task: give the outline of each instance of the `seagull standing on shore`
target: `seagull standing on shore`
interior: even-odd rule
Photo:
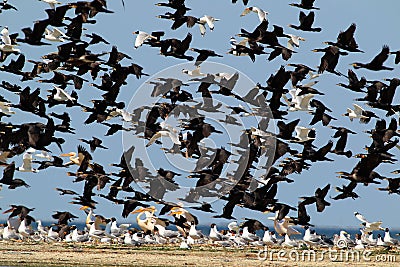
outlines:
[[[395,239],[390,236],[389,228],[386,228],[385,231],[384,237],[383,241],[387,244],[392,245],[397,245],[399,244],[399,240]]]

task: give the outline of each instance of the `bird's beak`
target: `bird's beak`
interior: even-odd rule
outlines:
[[[83,210],[89,209],[89,206],[83,206],[78,209]]]
[[[144,208],[140,208],[138,209],[137,209],[131,212],[131,214],[135,214],[138,213],[143,212],[146,210]]]
[[[72,153],[63,153],[65,154],[60,154],[61,157],[68,157],[72,156]]]
[[[3,212],[3,214],[9,213],[13,211],[14,208],[11,208]]]

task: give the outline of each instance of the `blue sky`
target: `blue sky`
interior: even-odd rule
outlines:
[[[204,0],[202,1],[187,1],[187,5],[192,9],[188,14],[199,17],[207,14],[221,19],[215,25],[215,30],[202,37],[197,26],[188,30],[185,26],[175,31],[170,30],[171,21],[157,19],[156,16],[171,10],[153,5],[158,1],[126,1],[125,11],[119,1],[109,1],[108,6],[115,14],[98,14],[94,19],[98,22],[94,25],[85,25],[87,33],[96,32],[112,44],[117,45],[119,50],[132,56],[134,62],[144,67],[144,72],[152,75],[168,67],[185,62],[174,58],[161,57],[157,49],[145,46],[135,50],[133,46],[134,40],[133,31],[140,30],[148,32],[161,30],[166,32],[166,37],[183,39],[189,30],[194,36],[191,47],[211,49],[224,56],[223,58],[212,58],[215,62],[225,64],[247,75],[251,80],[265,84],[266,79],[282,65],[289,63],[302,63],[312,67],[318,67],[322,54],[310,52],[315,48],[323,48],[323,41],[334,41],[339,32],[346,29],[351,23],[357,23],[356,39],[363,54],[359,53],[340,58],[337,69],[342,73],[346,73],[352,62],[369,62],[381,49],[382,45],[387,44],[393,50],[400,50],[400,37],[397,33],[400,18],[397,14],[400,6],[399,1],[364,1],[358,0],[318,1],[314,4],[322,9],[316,12],[314,27],[321,27],[323,32],[317,33],[300,32],[289,28],[287,24],[298,24],[299,9],[289,6],[290,1],[251,1],[249,6],[254,5],[268,11],[270,27],[275,24],[283,26],[286,32],[302,36],[307,40],[301,43],[297,53],[286,63],[280,57],[271,62],[266,61],[267,56],[258,57],[253,64],[248,57],[236,57],[226,54],[230,46],[228,40],[243,28],[252,31],[259,23],[257,15],[253,13],[240,17],[244,7],[240,1],[234,5],[228,0],[214,1]],[[16,173],[16,177],[24,179],[33,187],[28,189],[22,188],[12,191],[5,188],[0,192],[0,207],[4,209],[10,204],[20,204],[37,208],[31,215],[44,220],[50,220],[50,214],[56,210],[67,210],[83,219],[83,214],[76,205],[67,204],[69,197],[61,196],[53,189],[57,186],[71,189],[81,192],[83,184],[73,184],[70,177],[65,175],[66,170],[54,168],[35,174]],[[397,206],[400,196],[377,191],[375,185],[367,187],[359,185],[355,191],[361,196],[356,200],[349,199],[337,201],[328,200],[333,204],[322,213],[316,213],[314,205],[306,208],[312,217],[312,223],[318,226],[346,225],[353,226],[359,224],[352,214],[356,210],[372,220],[383,220],[385,226],[397,227],[400,216],[389,208]],[[363,96],[336,86],[339,82],[347,83],[346,78],[324,73],[315,87],[326,95],[315,97],[333,110],[332,116],[338,119],[332,125],[346,127],[356,131],[357,135],[349,137],[347,148],[352,150],[353,154],[362,153],[365,145],[370,145],[371,139],[362,131],[372,129],[376,120],[365,126],[340,115],[346,112],[346,107],[352,107],[353,99]],[[282,202],[297,206],[298,196],[312,195],[317,187],[322,187],[329,183],[331,187],[349,183],[337,178],[335,171],[351,171],[359,159],[341,157],[331,154],[330,158],[334,159],[333,163],[314,163],[309,171],[305,171],[300,175],[295,174],[290,176],[296,182],[292,184],[280,184],[277,197]],[[78,130],[76,136],[59,134],[67,140],[63,147],[65,152],[74,151],[79,143],[78,138],[88,138],[96,136],[104,139],[104,144],[110,150],[99,150],[94,153],[94,160],[105,165],[119,161],[122,147],[122,133],[109,137],[103,137],[107,129],[101,125],[82,126],[83,121],[88,117],[78,108],[74,108],[69,111],[73,117],[72,126]],[[32,27],[33,21],[47,18],[44,10],[48,5],[38,1],[9,1],[18,7],[19,11],[8,11],[0,14],[0,25],[8,25],[10,33],[19,32],[22,27]],[[369,80],[379,80],[396,77],[400,67],[394,65],[394,55],[385,64],[394,67],[394,71],[373,72],[366,70],[356,70],[358,77],[364,76]],[[57,50],[56,44],[44,47],[32,47],[21,43],[20,48],[28,59],[39,60],[41,55]],[[122,88],[119,99],[124,101],[130,99],[145,80],[129,77],[127,86]],[[99,199],[97,212],[106,216],[119,216],[123,208]],[[333,131],[318,124],[315,145],[320,146],[326,144],[331,138]],[[81,103],[88,105],[91,98],[100,98],[101,92],[86,85],[79,93]],[[266,215],[253,212],[247,209],[237,208],[233,214],[236,218],[247,217],[256,217],[267,223]],[[11,118],[11,122],[45,121],[18,111],[16,115]],[[296,112],[288,115],[288,121],[301,117],[300,125],[307,126],[312,117],[308,114]],[[376,169],[380,174],[395,177],[388,172],[398,169],[397,165],[383,164]],[[23,83],[34,88],[41,87],[43,97],[51,86],[33,81]],[[92,52],[111,51],[111,46],[100,44],[91,47]],[[19,82],[17,77],[6,73],[0,73],[0,79],[12,82]],[[214,220],[206,214],[197,212],[203,224]],[[5,98],[13,102],[17,101],[17,96],[1,91]],[[56,155],[62,153],[53,144],[50,148]],[[55,107],[50,111],[63,112],[63,107]],[[216,204],[215,209],[220,213],[222,205]],[[24,70],[31,70],[32,65],[27,63]],[[397,92],[393,103],[398,103],[399,97]],[[327,195],[333,196],[337,193],[332,190]],[[400,151],[393,149],[393,153],[398,156]],[[106,166],[108,172],[116,170]],[[51,77],[53,74],[44,74],[43,77]],[[220,223],[226,223],[226,220],[215,220]],[[376,111],[377,114],[384,117],[384,113]],[[69,11],[67,15],[72,16],[74,11]],[[281,38],[281,43],[285,44],[285,40]],[[19,156],[17,163],[22,162]],[[387,186],[384,180],[381,185]],[[122,64],[130,64],[129,60]],[[301,149],[300,145],[293,148]]]

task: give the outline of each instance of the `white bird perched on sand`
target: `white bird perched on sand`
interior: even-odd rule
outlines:
[[[179,231],[177,231],[165,229],[165,227],[159,224],[158,224],[153,227],[157,228],[158,232],[161,237],[168,238],[174,238],[179,236]]]
[[[303,237],[303,241],[308,245],[317,245],[321,243],[321,237],[315,234],[312,234],[311,231],[308,226],[305,226],[305,232]]]
[[[397,245],[399,242],[399,240],[395,239],[390,236],[389,228],[386,228],[385,231],[384,237],[383,241],[387,244],[392,245]]]
[[[180,244],[180,247],[178,248],[183,249],[191,249],[191,247],[183,238]]]
[[[149,34],[145,32],[141,31],[137,31],[132,33],[137,35],[136,37],[134,46],[136,49],[141,46],[144,42],[146,40],[150,38],[153,39],[157,39],[156,37]]]
[[[115,217],[113,217],[109,220],[111,220],[111,224],[110,229],[112,235],[117,236],[121,236],[123,232],[124,232],[132,225],[130,224],[120,224],[118,227],[117,222]]]
[[[212,241],[220,241],[226,239],[228,239],[220,233],[218,232],[217,227],[215,223],[214,223],[212,224],[211,225],[209,237]]]
[[[210,31],[213,31],[214,29],[214,23],[215,21],[219,21],[220,19],[215,18],[211,16],[205,15],[203,17],[199,18],[198,22],[197,22],[199,26],[201,35],[204,36],[206,32],[206,30],[205,25],[207,24],[210,29]]]
[[[50,227],[48,232],[47,235],[47,240],[53,241],[57,241],[59,240],[59,236],[58,232],[53,231],[52,227]]]
[[[47,28],[45,30],[45,36],[44,36],[46,40],[54,42],[63,42],[66,40],[63,38],[69,38],[64,33],[57,28],[53,27],[53,30],[51,30]]]
[[[71,237],[72,241],[73,242],[85,242],[89,240],[89,237],[87,233],[83,234],[79,234],[78,231],[77,227],[75,225],[74,231],[73,229]]]
[[[268,12],[261,9],[261,8],[253,6],[254,7],[251,7],[245,8],[241,15],[240,15],[241,17],[246,15],[250,13],[251,11],[257,14],[261,23],[262,22],[265,20],[267,20],[267,16]]]
[[[289,93],[292,97],[293,98],[289,101],[285,95],[282,96],[287,103],[289,107],[288,111],[311,111],[310,104],[310,100],[316,95],[312,94],[310,94],[298,95],[303,91],[300,89],[293,89],[289,90]]]
[[[125,233],[124,236],[124,244],[129,245],[136,245],[140,243],[138,243],[132,239],[130,232],[129,231]]]
[[[237,234],[239,230],[240,229],[236,221],[234,221],[230,223],[229,222],[228,226],[227,226],[230,231],[235,231]]]
[[[2,238],[5,240],[15,239],[16,240],[20,239],[19,235],[16,232],[16,231],[11,225],[7,224],[7,226],[3,228]]]
[[[379,233],[377,236],[377,240],[376,245],[379,246],[389,246],[392,244],[387,243],[383,240],[381,235]]]
[[[48,230],[46,230],[44,226],[42,224],[41,220],[37,220],[36,223],[37,221],[37,230],[39,233],[39,234],[43,235],[47,235]]]
[[[367,244],[370,245],[376,245],[377,243],[377,239],[374,239],[373,237],[373,233],[371,233],[373,232],[369,233],[367,240]]]
[[[201,74],[200,67],[201,66],[198,66],[193,70],[182,69],[182,73],[186,74],[192,77],[206,76],[208,74],[202,73]]]
[[[109,219],[107,223],[104,231],[104,235],[107,237],[111,239],[111,241],[112,241],[119,237],[118,236],[112,233],[111,228],[113,221],[112,219]]]
[[[6,115],[6,116],[8,115],[15,114],[15,112],[11,110],[11,108],[12,104],[7,102],[4,102],[0,101],[0,113],[2,113]]]
[[[171,139],[174,144],[180,145],[181,143],[179,139],[179,131],[166,123],[165,121],[164,121],[160,123],[162,130],[159,131],[152,136],[146,146],[147,147],[153,144],[155,141],[163,136],[168,137]]]
[[[370,232],[378,230],[383,230],[385,229],[381,227],[382,221],[372,222],[367,221],[367,220],[364,216],[357,212],[354,212],[355,217],[363,223],[361,224],[365,227],[364,230],[366,232]]]
[[[277,240],[273,237],[271,232],[270,232],[268,227],[267,226],[264,230],[264,234],[262,240],[264,244],[268,246],[268,245],[272,245],[277,244]]]
[[[362,241],[362,238],[360,234],[356,234],[355,245],[354,249],[361,250],[365,249],[365,247]]]
[[[284,236],[284,240],[282,244],[282,246],[292,247],[296,247],[298,246],[298,242],[289,238],[291,237],[287,234],[283,234]]]
[[[350,109],[352,108],[347,108],[347,113],[341,115],[349,117],[350,121],[353,121],[353,119],[367,119],[369,118],[362,113],[366,111],[362,108],[362,107],[356,104],[353,104],[354,110]]]
[[[258,236],[254,234],[249,232],[248,227],[249,226],[245,226],[243,229],[242,237],[245,241],[250,242],[258,241],[259,239],[259,237]]]
[[[189,237],[195,240],[197,240],[203,238],[203,233],[202,235],[201,231],[196,229],[196,226],[194,220],[193,222],[192,220],[191,225],[189,232]]]
[[[37,173],[38,171],[37,169],[33,168],[32,167],[32,160],[33,158],[31,153],[27,152],[23,154],[23,161],[22,166],[17,168],[18,171],[25,172],[32,172]]]
[[[52,9],[55,9],[55,5],[57,4],[61,4],[62,3],[56,0],[38,0],[49,4]]]
[[[342,230],[343,231],[340,231],[337,242],[336,246],[341,246],[342,244],[346,246],[354,246],[355,244],[355,242],[350,238],[348,233],[347,232]]]
[[[105,231],[100,228],[100,224],[103,223],[101,220],[99,215],[96,215],[96,218],[94,222],[91,222],[91,224],[89,230],[88,236],[92,239],[93,238],[97,240],[99,240],[104,237],[105,233]]]
[[[300,126],[296,126],[295,128],[296,136],[293,138],[296,138],[292,141],[297,142],[304,142],[315,139],[315,129],[313,128],[308,128]],[[311,132],[311,136],[310,134]]]
[[[18,228],[18,234],[20,235],[21,239],[25,239],[25,238],[29,239],[34,233],[34,232],[30,223],[26,217],[20,224]]]
[[[156,240],[154,238],[152,234],[146,234],[144,238],[144,242],[147,244],[156,244]]]

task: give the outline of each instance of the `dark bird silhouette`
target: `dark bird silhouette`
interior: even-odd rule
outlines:
[[[28,208],[22,205],[10,205],[11,208],[3,212],[3,214],[10,213],[11,213],[8,218],[10,218],[18,216],[21,220],[25,220],[23,219],[28,216],[29,212],[33,211],[36,208]]]
[[[91,44],[96,44],[101,42],[105,44],[109,45],[110,43],[104,39],[104,38],[99,35],[95,33],[90,33],[92,34],[85,34],[84,36],[89,38],[92,40],[88,43]]]
[[[352,153],[350,150],[346,151],[345,150],[345,146],[346,148],[348,134],[356,134],[356,133],[346,128],[342,127],[340,127],[331,126],[329,127],[336,130],[336,131],[332,138],[339,138],[336,144],[334,150],[333,148],[332,153],[334,153],[338,155],[344,155],[348,157],[349,159],[352,155]]]
[[[64,212],[56,211],[56,213],[52,215],[52,219],[53,218],[58,220],[57,224],[60,225],[66,225],[72,220],[78,218],[78,217],[74,215],[69,212],[65,211]]]
[[[98,138],[94,137],[93,136],[91,140],[79,139],[81,141],[90,145],[90,150],[92,153],[98,148],[108,149],[108,148],[102,145],[102,140],[101,140]]]
[[[394,54],[395,56],[395,62],[394,60],[395,64],[396,64],[400,63],[400,50],[396,51],[392,51],[388,53],[390,54]]]
[[[182,40],[179,40],[175,38],[169,39],[168,39],[161,41],[161,48],[160,53],[165,56],[171,56],[176,58],[185,59],[191,61],[195,59],[191,56],[184,55],[189,48],[192,40],[192,36],[189,32],[186,37]]]
[[[21,179],[15,178],[14,179],[14,174],[16,167],[15,168],[15,163],[14,161],[8,165],[3,171],[3,176],[1,180],[0,179],[0,183],[7,185],[9,189],[14,189],[18,187],[24,186],[25,187],[30,187],[26,182]]]
[[[289,24],[288,26],[297,30],[307,31],[316,32],[320,32],[322,29],[318,27],[319,28],[313,28],[312,25],[314,22],[315,15],[313,11],[312,11],[307,15],[302,11],[300,11],[299,18],[300,25],[296,26],[297,25]]]
[[[186,13],[186,9],[179,8],[173,13],[167,12],[163,15],[156,16],[158,17],[156,18],[166,19],[174,21],[174,22],[171,27],[172,30],[175,30],[179,28],[186,23],[187,28],[192,28],[197,22],[198,24],[199,19],[193,16],[189,16],[185,15]]]
[[[315,203],[316,203],[317,211],[318,212],[322,212],[325,208],[326,206],[330,206],[331,204],[324,199],[326,196],[330,188],[330,183],[323,188],[324,189],[318,188],[316,190],[314,196],[310,197],[301,197],[302,200],[303,198],[303,202],[301,202],[305,205],[309,205]]]
[[[393,68],[385,66],[383,66],[383,63],[388,59],[390,51],[388,46],[384,45],[380,53],[376,56],[368,63],[362,63],[356,62],[351,65],[356,69],[363,68],[368,69],[373,71],[386,70],[393,70]]]
[[[37,170],[41,170],[46,169],[50,167],[66,167],[64,164],[63,159],[59,157],[55,156],[52,156],[53,160],[51,161],[47,160],[43,161],[32,161],[32,163],[36,163],[40,164]]]
[[[25,35],[23,39],[17,38],[18,43],[19,42],[23,42],[32,45],[39,45],[37,46],[44,45],[50,45],[47,43],[45,43],[41,41],[42,37],[44,34],[46,27],[49,25],[50,21],[48,20],[42,20],[34,23],[33,30],[30,28],[24,28],[21,30],[24,34]]]
[[[336,196],[332,198],[332,199],[336,200],[350,198],[355,199],[359,197],[357,193],[353,191],[356,188],[357,184],[356,182],[352,181],[347,186],[343,185],[342,188],[338,187],[335,187],[336,191],[341,192]]]
[[[350,91],[359,92],[364,92],[362,89],[367,85],[367,81],[365,77],[361,77],[361,79],[358,79],[357,75],[350,69],[348,71],[348,84],[339,83],[336,85],[352,90]]]
[[[303,9],[309,10],[313,9],[315,10],[319,10],[319,8],[314,6],[313,5],[315,1],[316,0],[301,0],[300,3],[291,3],[288,5],[296,7]]]
[[[354,34],[356,29],[356,25],[357,24],[353,23],[345,31],[341,31],[338,36],[336,42],[324,42],[325,44],[330,45],[336,46],[341,49],[345,50],[349,52],[360,52],[364,53],[363,51],[358,49],[358,45],[356,41],[355,42]]]
[[[377,188],[378,190],[383,191],[388,191],[389,194],[394,194],[392,193],[400,194],[400,178],[385,178],[383,179],[388,181],[388,183],[387,187],[383,188]]]
[[[278,216],[277,214],[276,220],[281,220],[285,218],[291,210],[297,210],[297,209],[286,204],[280,203],[276,203],[274,204],[273,204],[272,208],[267,209],[267,211],[272,212],[278,212]]]
[[[59,188],[55,188],[55,190],[60,192],[60,195],[79,195],[79,194],[72,190]]]
[[[14,6],[8,3],[8,0],[3,0],[1,4],[0,2],[0,13],[4,10],[13,10],[18,11],[18,9]]]
[[[338,47],[334,46],[329,46],[329,47],[322,49],[315,49],[311,51],[316,52],[325,52],[324,56],[321,58],[321,62],[319,66],[318,73],[323,73],[325,70],[340,76],[341,75],[339,72],[335,71],[335,69],[338,63],[340,55],[346,55],[349,53],[345,52],[341,52]]]
[[[314,226],[311,224],[309,224],[311,218],[308,214],[306,209],[306,205],[302,202],[299,202],[298,207],[297,205],[297,210],[298,214],[296,219],[295,217],[293,220],[296,225],[310,226]]]
[[[198,66],[209,57],[222,57],[222,56],[215,53],[215,51],[204,49],[190,48],[189,50],[193,51],[200,54],[196,57],[195,66]]]

